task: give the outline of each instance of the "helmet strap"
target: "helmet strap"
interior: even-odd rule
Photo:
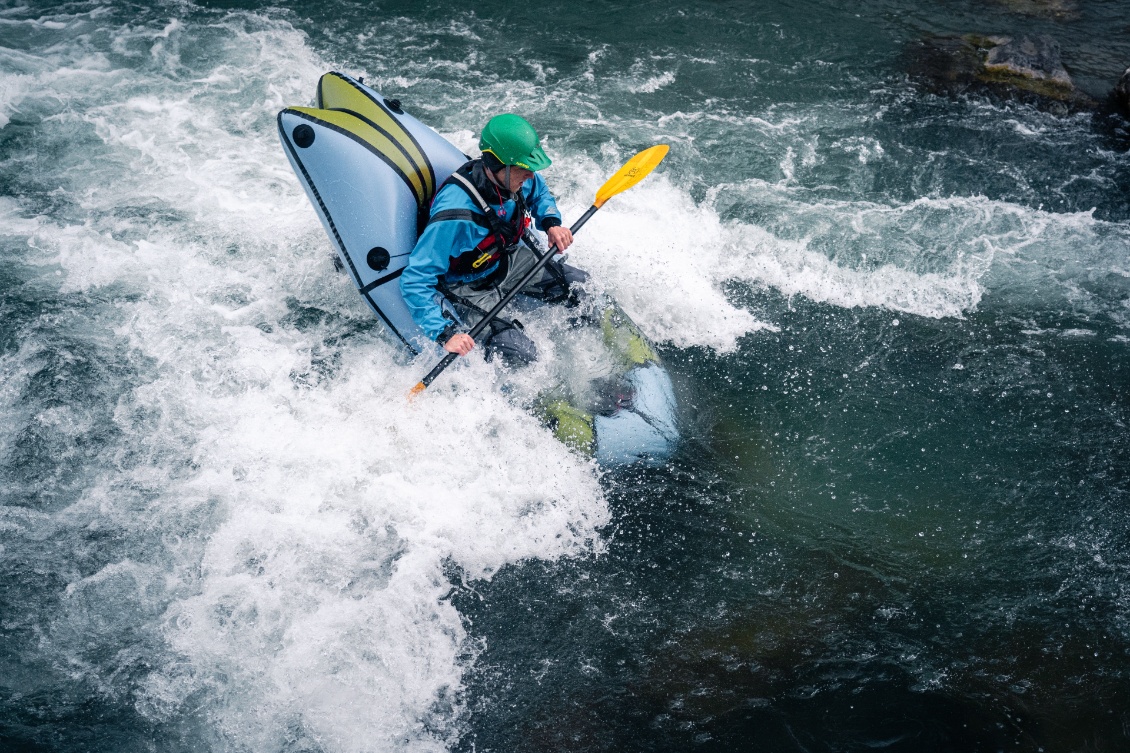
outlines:
[[[508,196],[512,196],[515,192],[511,191],[510,187],[511,173],[511,165],[505,165],[505,168],[499,168],[498,173],[488,170],[486,171],[490,177],[491,182],[496,186],[496,190],[499,189]],[[504,177],[499,177],[500,173]]]

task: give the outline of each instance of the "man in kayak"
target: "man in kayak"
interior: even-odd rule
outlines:
[[[572,233],[563,224],[555,202],[538,172],[551,164],[533,127],[519,115],[505,114],[491,118],[481,133],[480,148],[484,155],[463,165],[440,186],[432,203],[427,223],[400,278],[401,293],[415,322],[446,351],[466,356],[476,343],[465,331],[480,319],[537,263],[536,254],[522,241],[532,218],[560,253],[572,244]],[[527,363],[537,358],[534,343],[520,331],[520,324],[497,317],[480,337],[489,357],[497,353],[509,364]],[[522,291],[522,295],[550,302],[563,301],[570,298],[570,284],[585,281],[586,273],[553,260]],[[443,298],[450,302],[461,322],[444,309]]]

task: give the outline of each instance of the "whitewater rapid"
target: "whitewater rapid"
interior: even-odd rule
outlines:
[[[449,594],[527,558],[599,557],[610,516],[599,468],[570,452],[494,387],[500,368],[473,358],[412,406],[402,396],[429,364],[409,358],[385,337],[350,285],[331,265],[330,247],[276,140],[275,115],[283,106],[310,103],[319,75],[341,65],[388,92],[461,71],[457,63],[409,60],[400,68],[331,58],[284,17],[177,6],[146,11],[82,6],[43,16],[21,6],[0,12],[0,110],[12,190],[0,202],[11,341],[0,357],[0,450],[8,480],[0,520],[3,561],[54,574],[52,595],[31,610],[23,649],[45,688],[73,684],[130,707],[154,725],[192,724],[220,750],[281,750],[308,741],[325,751],[446,750],[459,736],[462,675],[478,653]],[[781,175],[733,182],[709,173],[707,191],[680,164],[610,203],[580,236],[570,258],[617,298],[650,338],[667,347],[734,352],[741,340],[777,329],[772,317],[735,302],[727,286],[738,284],[846,307],[878,307],[922,317],[965,317],[990,290],[1048,284],[1050,293],[1085,304],[1096,295],[1077,280],[1127,272],[1102,247],[1126,248],[1126,226],[977,197],[886,202],[838,201],[806,195],[789,176],[823,149],[803,136],[804,120],[737,125],[741,133],[794,133],[797,149],[782,151]],[[570,151],[550,134],[551,179],[566,217],[576,216],[634,145],[611,140],[592,151]],[[463,150],[472,150],[478,111],[418,103]],[[690,117],[635,123],[636,133],[694,155]],[[536,83],[486,82],[489,108],[504,109],[546,94]],[[643,62],[620,75],[624,91],[655,93],[678,75]],[[1095,249],[1072,273],[1048,250],[1066,243]],[[837,148],[861,161],[882,159],[882,148],[852,143]]]
[[[403,397],[421,363],[412,363],[384,338],[331,264],[325,237],[277,146],[273,116],[285,103],[306,102],[325,67],[291,26],[246,13],[156,26],[104,26],[97,12],[39,21],[70,39],[23,61],[28,71],[6,86],[11,117],[37,113],[63,158],[41,175],[65,210],[39,212],[26,196],[5,202],[2,233],[24,244],[25,284],[59,300],[63,315],[34,320],[23,330],[19,350],[4,356],[6,424],[47,423],[63,445],[112,434],[48,513],[5,507],[6,557],[37,557],[27,550],[44,527],[113,531],[115,556],[92,572],[72,571],[39,652],[68,666],[69,679],[133,704],[144,717],[161,722],[201,709],[217,740],[236,749],[271,750],[297,739],[312,739],[326,750],[439,749],[454,736],[461,666],[474,655],[458,615],[446,600],[452,571],[474,580],[523,559],[599,552],[598,528],[609,519],[595,468],[559,445],[536,421],[491,389],[490,366],[478,362],[411,407]],[[110,352],[119,363],[96,407],[61,397],[50,406],[27,399],[25,385],[57,358],[104,362]],[[120,651],[89,657],[91,641]]]

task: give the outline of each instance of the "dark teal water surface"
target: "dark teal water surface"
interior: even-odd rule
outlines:
[[[331,3],[33,3],[0,9],[0,513],[0,747],[6,750],[459,751],[1130,751],[1130,126],[1103,108],[1130,57],[1130,3],[1106,0],[616,3]],[[318,75],[331,68],[358,75],[466,149],[491,113],[521,112],[544,133],[554,166],[546,176],[571,217],[629,153],[657,142],[672,145],[663,170],[586,227],[572,258],[595,273],[656,343],[677,384],[687,437],[666,466],[594,469],[480,384],[459,380],[415,414],[393,403],[422,367],[398,353],[327,261],[329,246],[276,145],[274,112],[310,101]],[[1062,116],[1025,103],[931,93],[906,74],[908,49],[929,34],[1052,34],[1075,82],[1098,109]]]

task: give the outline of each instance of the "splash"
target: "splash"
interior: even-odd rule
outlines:
[[[133,710],[149,724],[186,726],[214,749],[440,750],[459,736],[462,676],[478,651],[447,595],[526,558],[556,559],[599,552],[609,514],[596,469],[573,455],[489,384],[512,377],[473,357],[412,409],[400,399],[425,366],[400,354],[329,261],[329,245],[276,143],[274,115],[284,105],[309,101],[319,75],[338,63],[283,19],[178,6],[154,10],[66,9],[45,16],[10,8],[0,20],[0,132],[14,145],[1,167],[11,189],[0,204],[6,290],[0,388],[0,444],[6,501],[0,513],[3,573],[27,592],[27,612],[6,623],[29,666],[20,681],[58,696],[73,692]],[[1027,305],[1035,294],[1127,322],[1126,225],[985,196],[851,199],[812,180],[814,170],[840,165],[854,188],[899,153],[880,137],[821,139],[812,113],[661,108],[630,117],[603,112],[610,97],[671,95],[693,71],[664,62],[619,73],[613,48],[596,49],[575,72],[533,61],[521,78],[496,60],[483,24],[470,15],[466,23],[379,19],[359,43],[372,82],[412,91],[411,109],[469,151],[488,112],[536,107],[550,122],[551,180],[569,217],[581,214],[599,185],[637,146],[665,141],[676,147],[667,170],[612,201],[580,236],[571,257],[614,295],[652,338],[672,346],[736,351],[744,337],[775,328],[773,318],[728,294],[735,283],[844,307],[867,306],[929,318],[969,316],[991,298]],[[757,179],[721,174],[712,142],[764,169]],[[531,330],[545,354],[553,354],[552,329]],[[530,392],[549,367],[541,363],[521,378]]]
[[[189,12],[182,19],[150,18],[87,35],[91,13],[66,18],[59,43],[34,52],[35,85],[22,86],[20,109],[43,114],[37,137],[59,146],[58,164],[41,166],[63,201],[38,202],[32,185],[5,206],[1,232],[23,245],[22,259],[45,294],[85,311],[66,332],[92,363],[118,355],[125,367],[106,382],[106,411],[93,413],[63,389],[64,405],[51,409],[33,386],[58,349],[43,318],[26,325],[22,350],[5,356],[4,416],[38,422],[64,447],[103,437],[101,450],[84,459],[57,515],[10,517],[20,537],[2,555],[19,559],[46,529],[91,526],[114,531],[118,545],[87,572],[71,572],[58,613],[44,618],[43,659],[71,664],[71,678],[159,723],[201,714],[220,748],[274,750],[303,741],[328,750],[441,750],[457,736],[462,671],[474,655],[458,613],[447,601],[453,573],[479,580],[520,559],[577,556],[601,549],[597,531],[609,518],[594,466],[570,453],[532,418],[492,389],[492,366],[475,360],[413,408],[402,397],[421,369],[384,338],[348,284],[333,271],[324,235],[277,146],[273,115],[283,104],[307,100],[326,64],[289,25],[256,15]],[[98,644],[118,650],[95,659],[86,648],[89,624],[99,624]]]

